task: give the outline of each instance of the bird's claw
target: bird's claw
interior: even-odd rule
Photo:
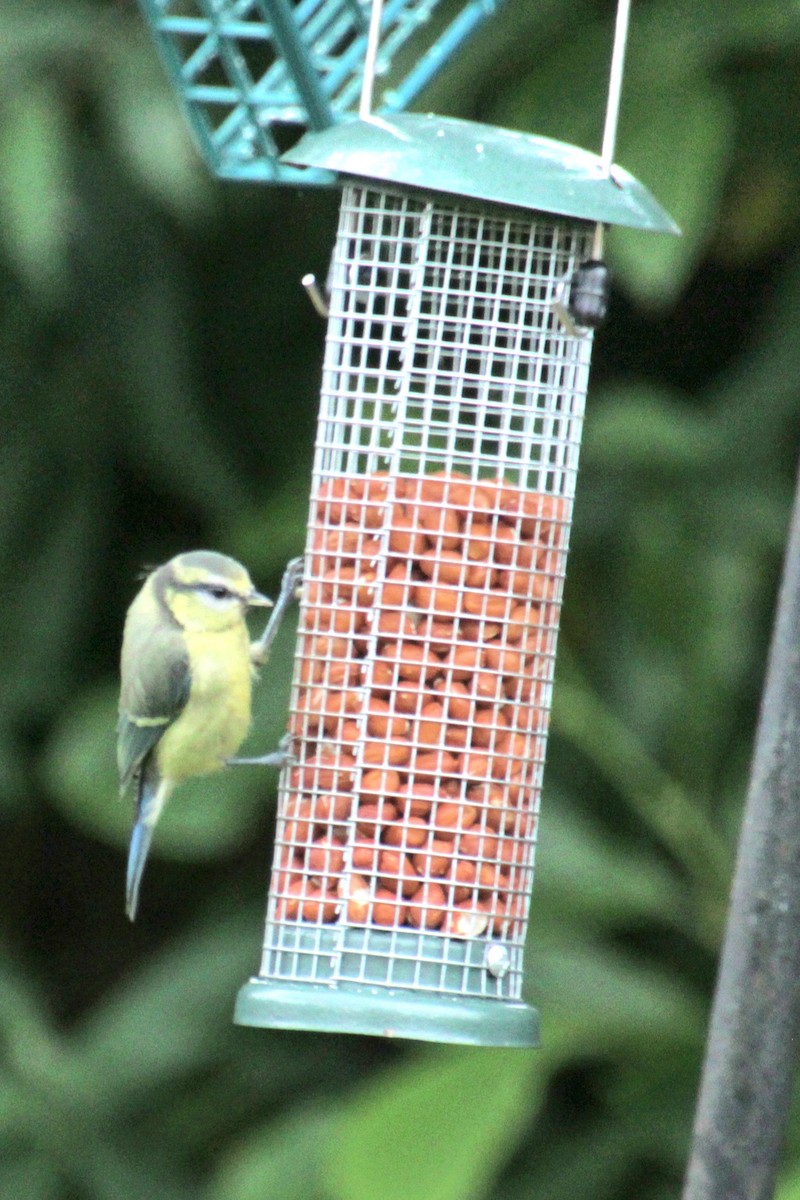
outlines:
[[[251,645],[250,653],[252,662],[257,666],[263,666],[267,660],[272,643],[276,635],[286,611],[296,596],[303,577],[303,557],[296,557],[287,564],[282,579],[280,592],[266,627],[260,638]]]
[[[281,591],[285,590],[291,590],[293,595],[302,584],[303,580],[303,569],[304,561],[303,556],[297,556],[288,563],[283,575]]]
[[[278,745],[278,750],[270,756],[274,761],[274,764],[282,767],[290,767],[296,765],[298,760],[295,752],[294,745],[295,740],[292,734],[287,731],[280,739]]]
[[[290,731],[286,731],[281,737],[278,744],[279,750],[293,755],[293,749],[295,740],[293,735]]]
[[[285,767],[296,765],[297,759],[293,747],[293,736],[286,732],[279,742],[278,750],[262,756],[244,757],[234,757],[226,759],[226,765],[232,766],[239,765],[253,765],[272,766],[281,769]]]

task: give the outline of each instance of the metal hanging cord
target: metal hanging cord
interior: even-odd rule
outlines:
[[[600,158],[602,171],[611,178],[616,144],[622,85],[630,15],[630,0],[619,0],[616,14],[605,118]],[[591,258],[597,260],[603,259],[604,226],[598,222],[595,232]]]
[[[359,117],[364,121],[371,116],[374,83],[380,39],[380,34],[383,4],[383,0],[373,0],[371,11],[364,67],[363,81],[359,107]]]

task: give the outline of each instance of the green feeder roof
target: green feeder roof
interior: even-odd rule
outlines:
[[[392,117],[345,121],[324,130],[308,133],[280,160],[295,166],[335,171],[341,174],[383,181],[586,220],[673,234],[681,233],[677,225],[643,185],[616,164],[609,177],[596,154],[552,139],[433,114],[404,113]]]

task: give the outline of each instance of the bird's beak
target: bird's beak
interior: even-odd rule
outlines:
[[[248,597],[247,600],[248,607],[273,607],[274,603],[270,598],[259,592],[254,590]]]

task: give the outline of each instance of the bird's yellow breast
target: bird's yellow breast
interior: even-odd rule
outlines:
[[[235,755],[246,735],[250,724],[252,673],[247,629],[243,621],[232,628],[220,631],[184,631],[190,664],[191,686],[186,706],[158,744],[156,753],[161,776],[176,782],[189,777],[208,773],[221,769],[229,757]]]

